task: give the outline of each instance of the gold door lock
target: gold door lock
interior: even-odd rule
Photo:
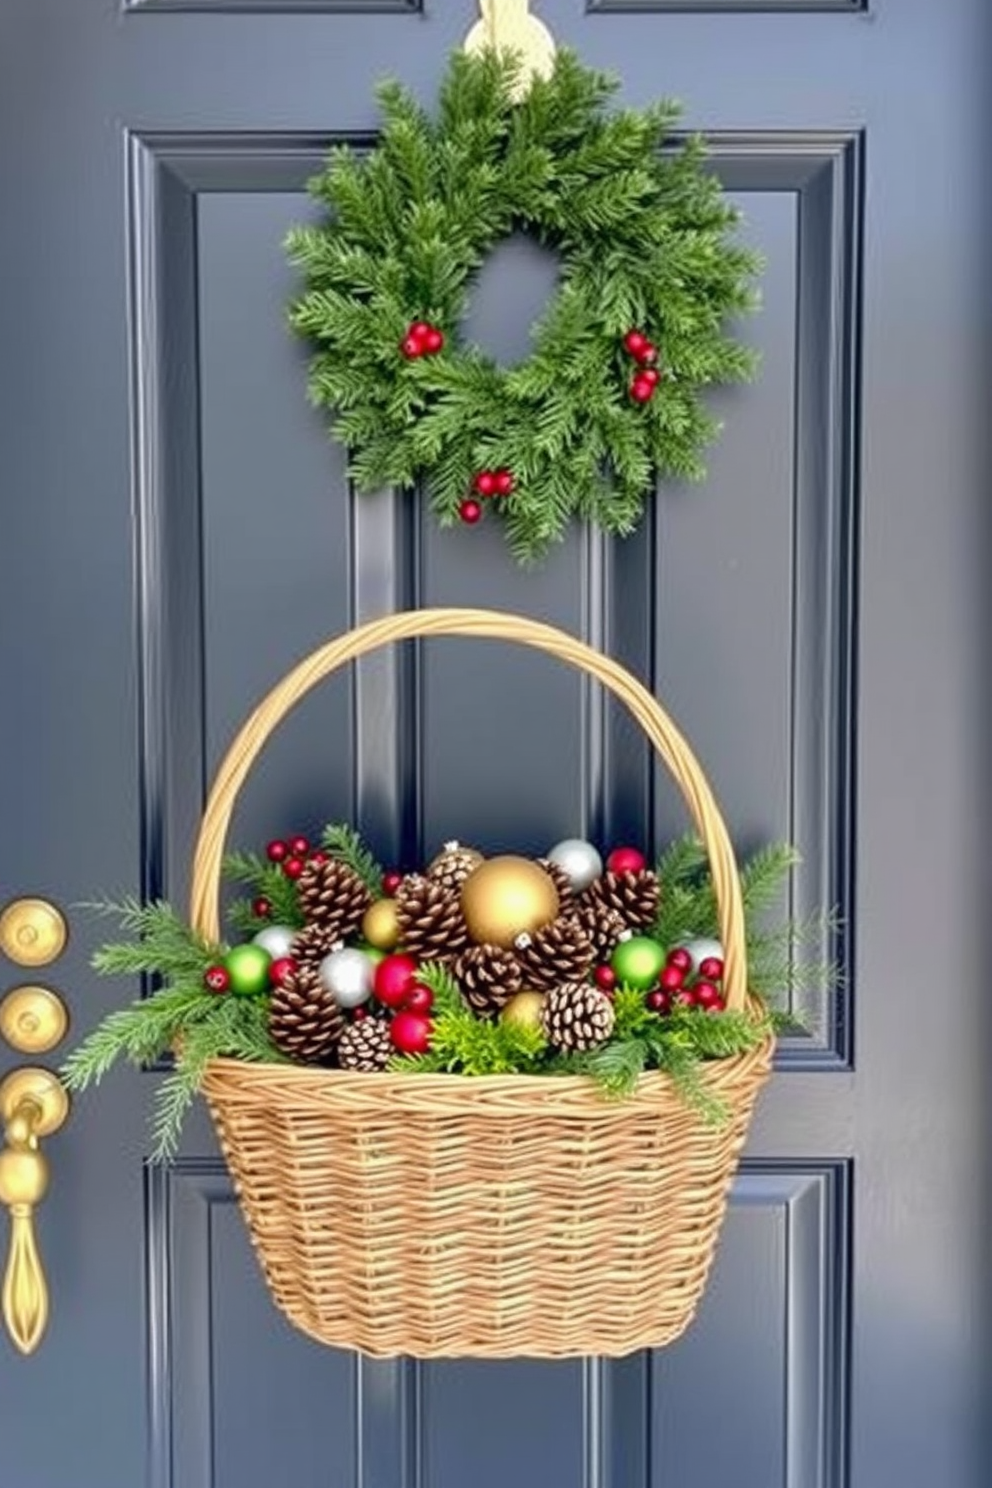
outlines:
[[[2,1313],[14,1345],[24,1354],[32,1353],[42,1338],[49,1316],[49,1294],[34,1232],[34,1211],[48,1189],[50,1168],[39,1148],[39,1139],[57,1132],[67,1119],[69,1104],[67,1093],[55,1075],[42,1068],[22,1067],[11,1072],[0,1083],[0,1117],[4,1130],[4,1142],[0,1154],[0,1200],[9,1210],[11,1218],[10,1242],[2,1292]]]
[[[0,951],[16,964],[28,967],[42,966],[54,961],[64,949],[68,935],[65,917],[57,907],[49,901],[38,898],[21,898],[11,901],[0,913]]]

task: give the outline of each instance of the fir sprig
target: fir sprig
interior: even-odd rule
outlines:
[[[349,825],[338,823],[328,825],[322,835],[322,846],[334,857],[353,870],[358,877],[362,879],[373,894],[378,897],[381,893],[383,870],[358,832]]]
[[[228,910],[228,918],[233,928],[243,935],[252,935],[271,922],[295,928],[303,925],[304,917],[300,908],[296,883],[284,873],[280,866],[252,852],[232,852],[225,856],[222,863],[222,875],[227,881],[247,887],[252,898],[235,901]],[[270,915],[266,918],[257,917],[250,906],[254,897],[265,897],[271,905]]]
[[[420,978],[434,993],[433,1023],[429,1053],[418,1056],[399,1056],[391,1062],[391,1068],[401,1071],[460,1074],[474,1076],[537,1072],[547,1052],[546,1040],[540,1030],[510,1021],[478,1019],[462,998],[457,984],[446,968],[430,964],[419,971]]]

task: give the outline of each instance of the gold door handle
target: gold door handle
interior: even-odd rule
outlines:
[[[0,1153],[0,1201],[9,1209],[11,1218],[10,1243],[2,1291],[3,1316],[14,1344],[24,1355],[33,1352],[43,1336],[49,1313],[49,1292],[35,1237],[34,1211],[48,1189],[50,1165],[39,1149],[39,1139],[58,1131],[68,1115],[68,1095],[56,1076],[41,1068],[23,1067],[10,1072],[0,1084],[0,1116],[4,1129],[4,1143]]]

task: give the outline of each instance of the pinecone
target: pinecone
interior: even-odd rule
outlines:
[[[608,960],[621,939],[630,932],[622,915],[616,910],[598,903],[584,901],[580,899],[569,917],[584,931],[591,941],[596,959],[602,961]]]
[[[320,1063],[330,1056],[345,1027],[345,1015],[321,982],[315,964],[300,965],[273,988],[269,1008],[269,1033],[273,1043],[285,1054],[303,1063]]]
[[[576,918],[565,915],[558,918],[530,935],[522,934],[515,943],[515,949],[525,985],[536,990],[546,990],[566,982],[580,982],[585,980],[595,960],[593,941]]]
[[[467,847],[456,841],[450,841],[445,843],[441,852],[433,859],[427,870],[427,877],[432,881],[438,883],[451,890],[458,890],[469,875],[483,860],[483,855],[475,849]]]
[[[635,931],[648,929],[656,920],[660,899],[660,889],[657,876],[650,868],[639,871],[616,873],[608,871],[593,882],[584,895],[584,901],[615,910],[623,917],[626,926]]]
[[[475,945],[468,948],[454,963],[453,972],[465,1000],[479,1018],[495,1017],[513,995],[521,989],[523,982],[520,964],[514,952],[495,945]]]
[[[559,914],[565,914],[573,907],[576,897],[572,882],[568,875],[560,865],[546,858],[537,859],[538,864],[552,879],[558,892],[559,900]]]
[[[580,983],[567,983],[553,989],[546,994],[542,1014],[542,1026],[549,1043],[562,1052],[574,1052],[588,1050],[608,1040],[613,1030],[615,1018],[614,1005],[607,995],[594,986]]]
[[[299,903],[308,923],[318,925],[332,932],[334,939],[346,939],[357,931],[372,900],[368,886],[350,866],[332,857],[321,860],[307,862],[297,882]]]
[[[413,874],[405,879],[396,896],[398,922],[400,930],[400,943],[404,951],[420,961],[448,962],[468,944],[468,933],[457,892],[432,879]]]
[[[335,934],[333,930],[319,923],[314,923],[306,926],[295,935],[290,952],[299,969],[315,976],[322,960],[334,949],[341,944],[341,938]]]
[[[388,1023],[379,1019],[368,1017],[361,1021],[350,1023],[341,1034],[337,1047],[337,1060],[340,1068],[353,1071],[372,1072],[384,1069],[393,1052]]]

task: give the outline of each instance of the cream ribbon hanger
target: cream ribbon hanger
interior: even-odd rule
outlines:
[[[549,78],[554,64],[555,42],[548,28],[529,11],[529,0],[478,0],[482,18],[473,26],[464,43],[464,51],[475,54],[488,49],[511,50],[522,58],[523,70],[514,94],[518,99],[525,95],[533,77]]]

